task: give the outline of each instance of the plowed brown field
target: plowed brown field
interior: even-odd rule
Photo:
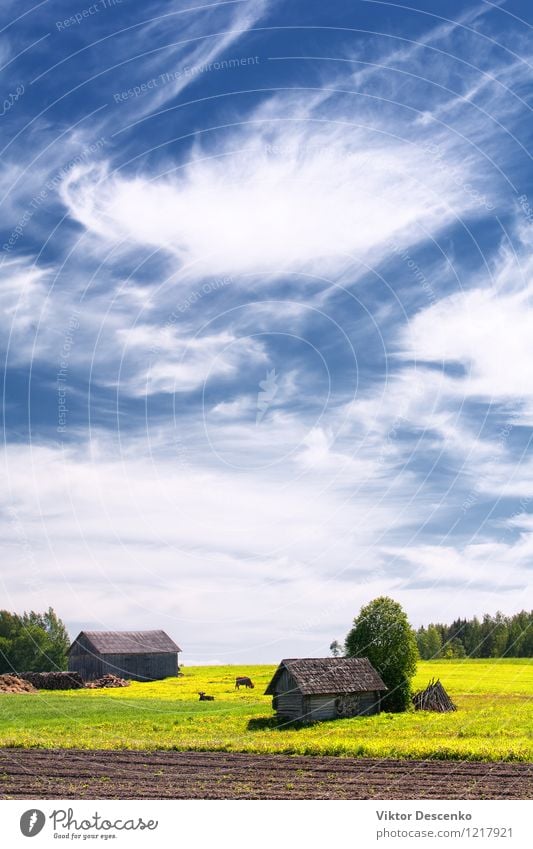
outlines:
[[[533,764],[353,759],[347,758],[236,754],[232,753],[2,749],[0,753],[0,798],[150,799],[238,799],[508,799],[533,799]]]

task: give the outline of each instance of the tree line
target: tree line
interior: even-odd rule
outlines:
[[[67,654],[70,642],[65,626],[53,609],[49,608],[45,613],[32,612],[19,614],[0,609],[0,673],[65,670],[67,666]]]
[[[419,654],[422,659],[443,658],[462,658],[533,657],[533,611],[523,611],[508,617],[498,611],[495,615],[485,614],[481,620],[476,617],[469,619],[457,619],[449,625],[438,623],[433,623],[416,631],[416,638]]]

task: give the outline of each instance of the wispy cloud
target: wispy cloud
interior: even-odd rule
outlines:
[[[383,37],[346,30],[293,29],[292,9],[263,1],[215,3],[189,10],[177,2],[128,6],[117,29],[110,13],[69,35],[57,31],[57,55],[40,66],[46,48],[40,45],[30,94],[9,111],[3,126],[12,129],[0,174],[3,263],[0,267],[0,327],[9,349],[6,374],[22,398],[31,367],[31,444],[6,444],[0,530],[9,555],[4,583],[12,608],[53,606],[71,612],[72,627],[94,609],[94,627],[149,626],[162,621],[201,658],[213,658],[203,622],[220,624],[216,656],[225,659],[245,644],[250,659],[273,660],[279,652],[322,653],[367,597],[385,592],[403,600],[416,623],[443,616],[447,604],[455,615],[521,605],[531,554],[530,500],[533,476],[526,449],[533,405],[528,366],[532,358],[530,229],[528,65],[532,44],[516,22],[502,27],[504,11],[479,4],[456,20],[417,18],[417,39],[402,20]],[[67,343],[68,426],[58,434],[55,378]],[[257,55],[260,61],[234,74],[208,70],[216,61]],[[6,408],[6,421],[20,423],[15,403]],[[40,100],[50,105],[36,118],[31,111]]]
[[[176,330],[160,331],[159,326],[137,326],[133,329],[118,331],[118,342],[123,345],[123,364],[119,384],[121,392],[143,395],[164,392],[168,393],[187,392],[198,387],[203,387],[208,381],[223,377],[234,376],[241,369],[255,361],[264,362],[268,358],[260,343],[246,338],[240,339],[229,332],[194,337],[180,336]]]
[[[371,143],[368,134],[353,128],[342,130],[296,130],[288,126],[277,131],[250,129],[237,133],[211,156],[198,149],[175,177],[123,177],[95,171],[71,173],[63,185],[62,196],[72,216],[105,241],[162,249],[177,258],[184,272],[198,277],[219,274],[281,275],[293,269],[333,275],[360,263],[378,260],[389,253],[391,240],[413,245],[437,233],[456,216],[476,212],[476,206],[446,168],[436,168],[433,155],[392,139]],[[469,171],[456,161],[463,184]]]
[[[484,280],[482,286],[455,293],[415,315],[401,336],[399,356],[423,363],[460,363],[464,368],[465,373],[447,381],[447,389],[463,399],[468,397],[495,403],[516,402],[518,420],[520,404],[529,412],[533,404],[533,388],[530,377],[530,364],[533,358],[533,314],[530,303],[533,292],[533,264],[529,255],[530,234],[527,242],[512,254],[508,249],[498,261],[491,277]]]

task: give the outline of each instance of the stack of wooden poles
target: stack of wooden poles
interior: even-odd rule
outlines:
[[[446,692],[443,686],[439,680],[432,679],[429,683],[425,690],[420,691],[415,694],[412,699],[414,706],[416,710],[422,710],[440,712],[449,712],[457,710],[456,706]]]

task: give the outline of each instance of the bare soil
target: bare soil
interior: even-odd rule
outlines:
[[[205,752],[91,751],[81,750],[0,749],[0,798],[141,799],[448,799],[533,799],[533,763],[495,763],[356,759],[350,758],[287,756]]]

